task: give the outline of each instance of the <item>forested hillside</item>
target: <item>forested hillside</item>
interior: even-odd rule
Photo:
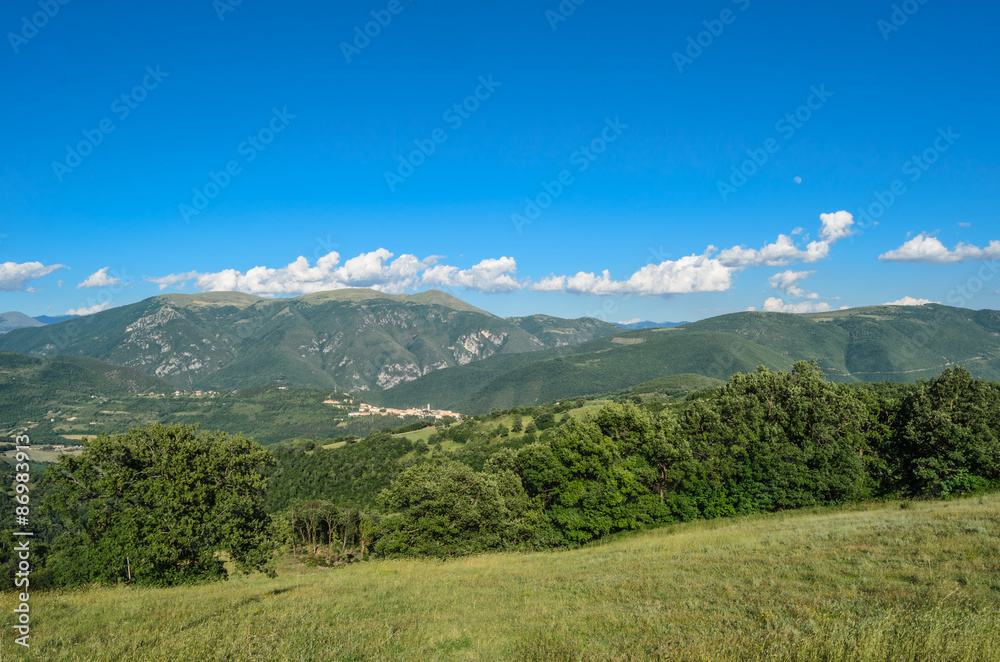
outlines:
[[[1000,487],[1000,384],[975,379],[962,367],[916,384],[849,385],[826,382],[815,364],[799,363],[790,371],[757,370],[682,397],[656,392],[655,387],[679,388],[674,379],[652,383],[653,390],[631,389],[598,401],[567,400],[548,406],[500,410],[460,423],[447,420],[373,432],[362,439],[350,436],[326,447],[307,440],[280,444],[268,453],[243,436],[201,431],[186,425],[152,425],[90,442],[80,457],[65,457],[41,478],[37,465],[32,499],[47,505],[34,511],[39,533],[37,562],[48,569],[38,580],[54,584],[124,580],[131,567],[145,568],[142,582],[173,581],[220,572],[215,554],[233,544],[248,545],[240,557],[262,569],[270,562],[254,548],[285,545],[325,564],[367,556],[450,556],[495,550],[520,550],[578,546],[614,533],[668,523],[892,497],[937,498]],[[239,475],[240,532],[229,528],[216,512],[214,491]],[[196,540],[185,538],[168,523],[202,509],[224,529]],[[129,531],[129,569],[104,538]],[[131,501],[167,528],[116,506]],[[12,527],[9,511],[0,528]],[[193,567],[184,558],[200,559]]]
[[[558,399],[621,389],[669,374],[693,373],[725,381],[734,372],[747,372],[762,364],[772,370],[788,369],[799,360],[815,361],[832,382],[914,381],[932,376],[951,365],[964,364],[975,376],[1000,380],[1000,312],[989,310],[973,311],[934,304],[922,306],[878,306],[804,315],[750,312],[719,316],[675,328],[632,331],[575,345],[521,356],[500,356],[425,376],[374,396],[393,407],[416,400],[469,413],[484,413],[491,409],[538,404]]]

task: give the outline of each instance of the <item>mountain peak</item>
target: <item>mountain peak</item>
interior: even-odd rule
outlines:
[[[18,311],[8,311],[10,312],[0,313],[0,333],[4,333],[19,328],[44,326],[44,323]]]

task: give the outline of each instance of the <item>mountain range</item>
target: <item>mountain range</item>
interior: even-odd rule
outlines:
[[[37,327],[55,323],[76,317],[75,315],[68,315],[56,317],[44,316],[31,317],[23,313],[16,311],[9,311],[4,313],[0,313],[0,334],[6,333],[12,330],[20,328]]]
[[[882,381],[913,381],[934,376],[950,365],[964,364],[975,376],[1000,380],[1000,312],[988,310],[975,311],[933,304],[922,306],[878,306],[809,314],[750,312],[729,314],[673,328],[632,331],[527,355],[497,356],[400,385],[371,397],[388,406],[417,401],[472,414],[499,408],[540,404],[561,398],[618,391],[660,377],[690,373],[726,381],[735,372],[749,372],[762,365],[770,369],[788,369],[798,360],[815,361],[829,380],[837,382]]]
[[[442,292],[432,290],[413,295],[390,295],[370,290],[350,289],[312,294],[289,299],[267,299],[239,293],[168,294],[48,326],[16,329],[0,336],[0,350],[40,357],[59,355],[85,356],[144,371],[182,388],[231,389],[268,384],[364,391],[385,389],[442,369],[471,363],[495,355],[526,353],[569,345],[620,332],[620,327],[593,319],[566,320],[543,315],[499,318]]]
[[[763,366],[785,370],[799,360],[815,361],[831,381],[910,381],[936,375],[947,366],[963,364],[976,376],[1000,380],[1000,312],[938,305],[869,307],[810,314],[755,312],[735,313],[680,325],[627,331],[592,318],[568,320],[542,315],[500,318],[440,291],[401,296],[354,289],[313,294],[291,299],[266,299],[238,293],[170,294],[48,326],[17,329],[0,336],[0,350],[44,358],[59,355],[86,356],[160,377],[178,388],[233,389],[272,384],[366,392],[365,400],[386,406],[430,405],[471,414],[583,395],[613,392],[672,375],[692,374],[719,380]]]

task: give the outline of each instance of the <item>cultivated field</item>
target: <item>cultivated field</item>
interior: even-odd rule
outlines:
[[[583,549],[553,553],[489,555],[444,562],[380,561],[328,570],[283,569],[275,581],[256,576],[213,585],[154,590],[122,588],[33,593],[31,653],[15,655],[11,630],[4,626],[0,659],[99,660],[485,660],[868,660],[949,661],[1000,660],[1000,495],[958,501],[878,504],[847,509],[825,509],[686,524],[620,537]],[[6,593],[0,605],[9,622],[14,595]]]

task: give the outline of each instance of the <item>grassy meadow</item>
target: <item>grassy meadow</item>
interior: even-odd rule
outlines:
[[[321,570],[285,565],[275,580],[253,575],[222,583],[167,589],[104,588],[33,593],[31,650],[25,655],[5,626],[0,659],[116,661],[211,660],[539,660],[924,660],[947,661],[1000,660],[1000,495],[970,499],[820,509],[677,525],[637,534],[622,535],[582,549],[547,553],[486,555],[447,561],[379,561]],[[15,595],[6,592],[0,606],[9,621]]]

